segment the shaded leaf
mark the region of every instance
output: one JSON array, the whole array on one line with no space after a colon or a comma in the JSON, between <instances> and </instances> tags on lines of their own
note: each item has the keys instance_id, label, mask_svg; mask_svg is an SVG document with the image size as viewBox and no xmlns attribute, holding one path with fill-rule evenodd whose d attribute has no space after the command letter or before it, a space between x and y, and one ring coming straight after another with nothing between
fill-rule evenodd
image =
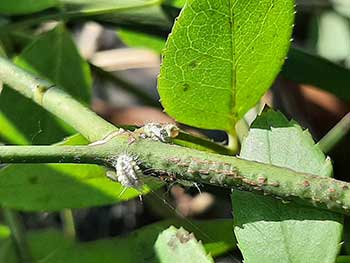
<instances>
[{"instance_id":1,"label":"shaded leaf","mask_svg":"<svg viewBox=\"0 0 350 263\"><path fill-rule=\"evenodd\" d=\"M58 0L4 0L0 1L0 13L10 15L26 14L40 11L50 7L56 6L58 4Z\"/></svg>"},{"instance_id":2,"label":"shaded leaf","mask_svg":"<svg viewBox=\"0 0 350 263\"><path fill-rule=\"evenodd\" d=\"M272 197L256 195L252 193L235 191L232 195L232 200L234 212L234 230L241 250L246 262L318 262L334 262L340 246L342 231L342 215L314 208L305 207L292 203L286 204ZM246 159L288 168L296 171L325 176L331 176L332 168L330 160L326 158L317 145L315 145L310 134L293 121L289 121L280 113L269 110L255 120L247 137L243 142L240 157Z\"/></svg>"},{"instance_id":3,"label":"shaded leaf","mask_svg":"<svg viewBox=\"0 0 350 263\"><path fill-rule=\"evenodd\" d=\"M172 5L173 6L178 8L182 8L185 4L187 0L166 0L165 3L168 4Z\"/></svg>"},{"instance_id":4,"label":"shaded leaf","mask_svg":"<svg viewBox=\"0 0 350 263\"><path fill-rule=\"evenodd\" d=\"M265 0L256 2L231 0L193 0L186 4L169 37L163 55L163 61L158 85L162 104L169 115L181 122L197 127L232 131L235 124L249 109L255 105L271 84L282 66L289 47L294 15L294 1L273 1Z\"/></svg>"},{"instance_id":5,"label":"shaded leaf","mask_svg":"<svg viewBox=\"0 0 350 263\"><path fill-rule=\"evenodd\" d=\"M88 64L80 57L76 48L69 34L65 29L63 25L59 25L54 29L42 35L27 46L19 57L15 58L15 62L22 67L41 76L50 80L64 89L73 96L81 101L88 103L91 95L91 78ZM56 142L60 140L67 135L73 133L73 130L61 121L59 121L39 106L29 99L24 97L6 86L0 96L0 136L4 138L7 142L17 144L48 144Z\"/></svg>"},{"instance_id":6,"label":"shaded leaf","mask_svg":"<svg viewBox=\"0 0 350 263\"><path fill-rule=\"evenodd\" d=\"M126 189L121 185L108 179L105 174L106 172L104 168L96 165L62 164L17 164L15 165L9 165L0 170L0 205L5 207L28 211L57 211L66 208L76 208L96 206L111 204L134 198L142 194L148 193L150 188L156 189L162 185L158 182L151 180L142 193L138 191L130 188ZM64 141L63 145L74 145L85 144L88 142L81 136L75 136Z\"/></svg>"},{"instance_id":7,"label":"shaded leaf","mask_svg":"<svg viewBox=\"0 0 350 263\"><path fill-rule=\"evenodd\" d=\"M215 255L223 253L234 246L234 242L232 233L226 230L231 228L231 220L217 220L198 222L191 224L184 220L167 220L144 227L132 233L126 237L118 237L90 242L80 243L74 243L64 238L62 233L53 230L36 232L30 232L28 236L34 258L38 261L44 263L48 262L52 263L59 262L74 263L78 262L93 263L97 262L112 263L125 263L158 262L153 247L159 233L171 225L179 226L184 226L188 229L194 232L197 236L201 236L206 252ZM0 246L0 258L4 262L11 263L18 262L14 259L10 260L14 250L11 240L7 240L8 243L4 251L4 246ZM223 230L218 232L214 230L218 228ZM215 249L220 245L223 249Z\"/></svg>"},{"instance_id":8,"label":"shaded leaf","mask_svg":"<svg viewBox=\"0 0 350 263\"><path fill-rule=\"evenodd\" d=\"M160 233L155 244L155 248L157 256L160 262L165 262L169 263L176 262L186 262L190 263L201 262L205 263L214 262L211 256L207 255L201 243L197 241L194 235L183 228L178 229L171 225L169 228Z\"/></svg>"}]
</instances>

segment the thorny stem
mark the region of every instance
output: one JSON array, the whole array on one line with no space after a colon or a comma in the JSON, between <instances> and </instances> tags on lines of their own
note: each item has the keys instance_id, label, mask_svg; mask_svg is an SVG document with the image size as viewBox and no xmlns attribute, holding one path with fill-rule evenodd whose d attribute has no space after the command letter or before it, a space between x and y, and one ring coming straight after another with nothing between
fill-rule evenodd
<instances>
[{"instance_id":1,"label":"thorny stem","mask_svg":"<svg viewBox=\"0 0 350 263\"><path fill-rule=\"evenodd\" d=\"M230 156L215 154L151 140L138 138L137 133L121 132L115 133L116 129L113 125L103 120L62 91L56 87L48 88L52 85L36 78L5 60L0 58L0 79L70 124L91 141L98 140L112 134L109 139L92 146L0 146L0 163L90 163L111 166L118 155L125 152L138 157L143 167L154 175L170 180L182 179L198 183L202 183L271 195L279 198L334 211L350 215L350 184L327 177L323 177L302 173L298 173L289 169L240 159Z\"/></svg>"},{"instance_id":2,"label":"thorny stem","mask_svg":"<svg viewBox=\"0 0 350 263\"><path fill-rule=\"evenodd\" d=\"M323 152L327 153L330 151L349 133L350 129L350 111L321 139L318 143L319 146Z\"/></svg>"},{"instance_id":3,"label":"thorny stem","mask_svg":"<svg viewBox=\"0 0 350 263\"><path fill-rule=\"evenodd\" d=\"M94 146L0 146L0 162L9 163L57 162L92 163L108 166L112 166L116 156L125 152L138 157L144 169L151 170L153 175L170 181L180 179L198 183L201 183L271 195L286 201L294 201L301 204L312 206L345 214L350 214L350 184L331 178L296 172L289 169L241 159L235 157L216 154L190 149L175 145L163 143L147 139L138 138L130 144L130 139L134 139L134 134L126 132L116 136L106 143Z\"/></svg>"},{"instance_id":4,"label":"thorny stem","mask_svg":"<svg viewBox=\"0 0 350 263\"><path fill-rule=\"evenodd\" d=\"M11 235L15 245L18 251L18 254L20 258L20 262L27 263L33 262L33 261L28 245L25 234L24 227L18 215L15 211L12 210L7 208L3 208L3 212L5 220L11 231Z\"/></svg>"}]
</instances>

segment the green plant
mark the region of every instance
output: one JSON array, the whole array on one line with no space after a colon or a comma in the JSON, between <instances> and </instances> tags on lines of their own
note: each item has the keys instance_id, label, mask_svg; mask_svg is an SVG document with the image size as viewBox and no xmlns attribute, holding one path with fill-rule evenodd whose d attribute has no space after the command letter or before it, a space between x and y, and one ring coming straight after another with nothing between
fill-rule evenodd
<instances>
[{"instance_id":1,"label":"green plant","mask_svg":"<svg viewBox=\"0 0 350 263\"><path fill-rule=\"evenodd\" d=\"M189 262L213 262L212 256L222 255L238 245L246 262L335 262L341 246L344 216L350 213L350 183L332 178L333 169L331 161L314 142L310 134L294 121L288 121L282 113L265 108L246 131L244 115L260 101L281 70L288 52L291 56L281 72L284 76L330 90L330 79L348 80L350 75L346 69L319 58L290 47L295 11L293 0L263 0L256 2L245 0L201 0L177 1L131 0L119 1L58 0L41 2L3 1L0 5L0 47L3 51L0 60L0 80L6 85L0 95L0 135L5 144L18 144L0 146L0 163L8 164L0 170L0 203L4 210L4 216L11 231L6 228L1 232L0 257L4 262L33 261L54 262L95 262L103 257L103 262L178 262L181 258ZM228 134L229 140L227 147L181 131L177 127L154 124L137 127L117 127L101 118L88 108L91 97L91 74L88 62L81 58L64 22L74 23L78 18L94 20L123 28L121 35L129 45L146 46L158 52L162 50L163 59L158 84L162 105L167 113L179 122L198 128L223 130ZM125 238L98 241L85 245L79 244L56 231L44 231L25 233L13 209L23 211L63 211L67 236L74 236L74 222L69 209L115 204L159 189L164 184L152 177L168 182L179 180L231 189L234 220L213 220L206 222L191 222L184 220L163 221L146 227ZM329 149L347 134L336 127L320 144L323 149ZM30 34L38 24L48 20L61 21L51 30L43 33L33 39ZM300 75L299 68L306 64L329 68L330 74L315 79L315 67L307 67ZM92 64L90 68L100 75L134 90L134 88ZM165 44L165 38L179 7L183 8ZM350 93L338 88L334 93L347 100ZM141 92L136 93L150 104L154 104L153 100ZM23 50L17 55L15 44ZM338 260L349 260L347 255ZM133 189L130 185L140 186Z\"/></svg>"}]
</instances>

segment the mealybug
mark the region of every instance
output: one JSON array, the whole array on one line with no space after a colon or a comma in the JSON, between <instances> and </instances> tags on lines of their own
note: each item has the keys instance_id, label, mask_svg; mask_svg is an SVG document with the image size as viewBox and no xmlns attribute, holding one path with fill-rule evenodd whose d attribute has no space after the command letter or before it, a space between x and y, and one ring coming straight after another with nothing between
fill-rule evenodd
<instances>
[{"instance_id":1,"label":"mealybug","mask_svg":"<svg viewBox=\"0 0 350 263\"><path fill-rule=\"evenodd\" d=\"M118 157L113 163L113 165L116 171L116 173L107 173L107 176L112 180L120 182L123 186L127 187L140 188L142 185L141 180L141 176L142 178L143 174L137 162L136 158L130 155L126 154L122 154L118 156Z\"/></svg>"}]
</instances>

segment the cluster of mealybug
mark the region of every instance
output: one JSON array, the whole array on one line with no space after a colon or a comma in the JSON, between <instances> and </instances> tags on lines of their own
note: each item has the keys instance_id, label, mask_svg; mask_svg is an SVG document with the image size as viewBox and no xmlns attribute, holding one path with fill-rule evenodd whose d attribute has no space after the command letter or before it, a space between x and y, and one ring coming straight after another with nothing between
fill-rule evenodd
<instances>
[{"instance_id":1,"label":"cluster of mealybug","mask_svg":"<svg viewBox=\"0 0 350 263\"><path fill-rule=\"evenodd\" d=\"M122 154L118 156L118 157L114 162L113 160L113 165L116 171L116 173L107 173L107 176L112 180L120 182L123 186L128 187L138 188L142 187L141 178L143 175L138 163L137 158L132 156L128 154Z\"/></svg>"},{"instance_id":2,"label":"cluster of mealybug","mask_svg":"<svg viewBox=\"0 0 350 263\"><path fill-rule=\"evenodd\" d=\"M176 125L172 124L149 123L148 123L142 127L143 132L140 137L146 138L150 138L154 140L159 141L166 143L168 143L179 134L179 129Z\"/></svg>"}]
</instances>

